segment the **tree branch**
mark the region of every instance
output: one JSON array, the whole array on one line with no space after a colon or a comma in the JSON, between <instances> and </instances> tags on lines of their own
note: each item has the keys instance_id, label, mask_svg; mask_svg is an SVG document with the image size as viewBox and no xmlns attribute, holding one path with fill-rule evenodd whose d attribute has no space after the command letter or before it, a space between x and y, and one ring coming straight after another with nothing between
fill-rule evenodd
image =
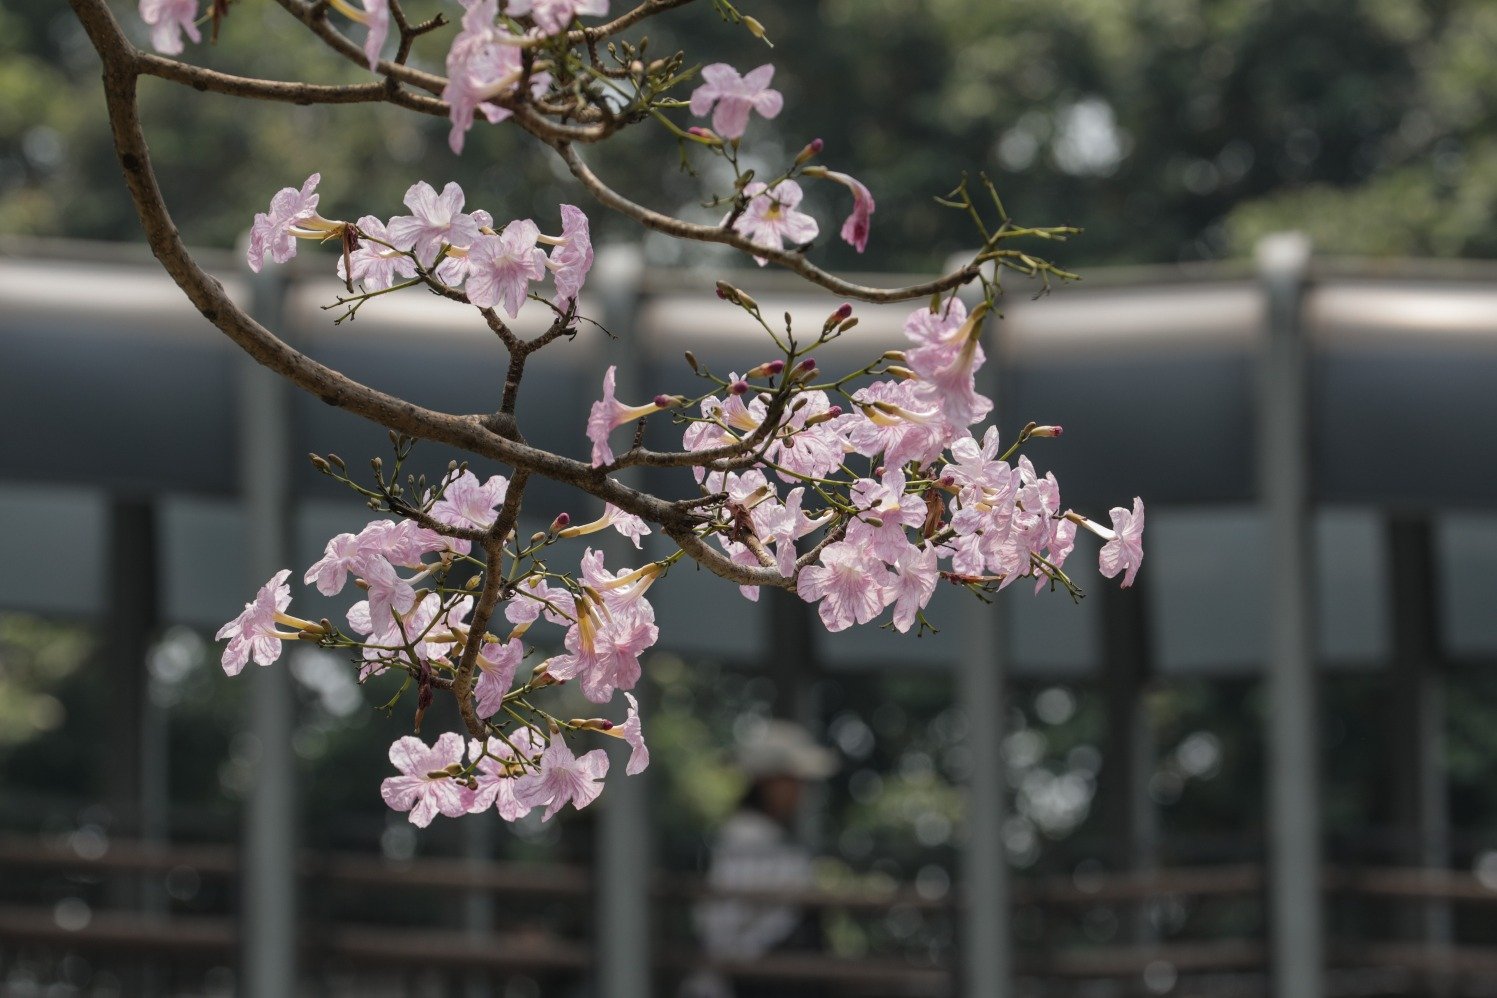
<instances>
[{"instance_id":1,"label":"tree branch","mask_svg":"<svg viewBox=\"0 0 1497 998\"><path fill-rule=\"evenodd\" d=\"M732 228L692 223L654 211L632 201L608 186L583 162L574 148L565 141L552 144L575 178L579 180L599 202L651 229L679 238L727 245L755 256L767 259L838 295L871 303L889 303L929 297L955 288L977 278L979 267L973 264L933 281L901 288L884 289L860 285L842 279L812 264L798 251L777 250L758 246Z\"/></svg>"}]
</instances>

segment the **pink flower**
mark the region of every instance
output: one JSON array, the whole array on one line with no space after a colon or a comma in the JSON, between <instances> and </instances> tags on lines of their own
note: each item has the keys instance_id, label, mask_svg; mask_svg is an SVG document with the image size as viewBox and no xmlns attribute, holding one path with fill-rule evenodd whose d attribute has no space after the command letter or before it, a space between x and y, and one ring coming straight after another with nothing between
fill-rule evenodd
<instances>
[{"instance_id":1,"label":"pink flower","mask_svg":"<svg viewBox=\"0 0 1497 998\"><path fill-rule=\"evenodd\" d=\"M769 249L782 250L786 239L794 246L810 243L817 237L820 228L814 218L795 209L803 198L803 192L796 182L784 179L771 190L761 182L753 182L744 187L744 194L750 199L746 209L733 223L733 228L746 237L755 245ZM763 258L756 258L761 266L768 262Z\"/></svg>"},{"instance_id":2,"label":"pink flower","mask_svg":"<svg viewBox=\"0 0 1497 998\"><path fill-rule=\"evenodd\" d=\"M320 180L320 173L312 173L300 190L290 187L282 188L271 200L269 212L255 214L247 256L248 265L254 273L260 272L267 254L278 264L284 264L296 255L298 236L314 235L321 236L327 232L307 227L327 223L317 213L319 197L314 191Z\"/></svg>"},{"instance_id":3,"label":"pink flower","mask_svg":"<svg viewBox=\"0 0 1497 998\"><path fill-rule=\"evenodd\" d=\"M503 699L512 686L517 668L524 656L524 649L520 641L512 640L502 644L486 643L480 650L477 660L479 675L474 691L478 716L488 718L499 712L503 706Z\"/></svg>"},{"instance_id":4,"label":"pink flower","mask_svg":"<svg viewBox=\"0 0 1497 998\"><path fill-rule=\"evenodd\" d=\"M626 775L636 775L646 769L650 760L649 750L644 740L638 709L638 702L632 694L626 692L624 696L628 703L627 719L623 724L612 729L612 733L621 738L631 747L630 758L626 766Z\"/></svg>"},{"instance_id":5,"label":"pink flower","mask_svg":"<svg viewBox=\"0 0 1497 998\"><path fill-rule=\"evenodd\" d=\"M368 28L364 49L371 71L377 71L380 53L388 34L390 22L389 0L362 0Z\"/></svg>"},{"instance_id":6,"label":"pink flower","mask_svg":"<svg viewBox=\"0 0 1497 998\"><path fill-rule=\"evenodd\" d=\"M1105 543L1099 553L1099 570L1104 577L1114 578L1121 572L1125 572L1122 587L1131 587L1143 559L1142 538L1145 520L1144 506L1140 497L1135 497L1132 512L1123 507L1114 507L1109 511L1113 525L1112 538Z\"/></svg>"},{"instance_id":7,"label":"pink flower","mask_svg":"<svg viewBox=\"0 0 1497 998\"><path fill-rule=\"evenodd\" d=\"M413 250L426 267L435 264L444 245L467 247L480 238L479 227L471 215L462 213L465 201L464 192L458 184L449 181L440 196L423 180L410 187L403 198L404 204L412 210L412 215L395 217L390 220L387 230L391 242L401 250Z\"/></svg>"},{"instance_id":8,"label":"pink flower","mask_svg":"<svg viewBox=\"0 0 1497 998\"><path fill-rule=\"evenodd\" d=\"M833 171L825 171L825 177L847 187L852 192L854 199L853 210L844 223L840 232L841 238L856 249L860 253L864 252L870 233L871 216L876 208L875 202L867 187L859 181L849 175Z\"/></svg>"},{"instance_id":9,"label":"pink flower","mask_svg":"<svg viewBox=\"0 0 1497 998\"><path fill-rule=\"evenodd\" d=\"M854 623L863 624L875 618L889 602L893 576L875 555L853 543L842 541L827 546L821 553L819 563L802 567L797 582L797 593L807 602L820 601L819 614L828 631L836 632L847 629Z\"/></svg>"},{"instance_id":10,"label":"pink flower","mask_svg":"<svg viewBox=\"0 0 1497 998\"><path fill-rule=\"evenodd\" d=\"M282 639L295 637L294 633L277 631L276 625L290 603L289 568L278 572L258 592L254 600L245 604L244 610L238 617L224 625L216 634L215 640L230 640L222 656L222 667L229 676L237 675L252 656L257 665L266 666L276 661L282 652Z\"/></svg>"},{"instance_id":11,"label":"pink flower","mask_svg":"<svg viewBox=\"0 0 1497 998\"><path fill-rule=\"evenodd\" d=\"M475 114L481 112L490 123L498 123L512 116L511 110L493 102L512 93L524 75L520 45L524 38L495 25L498 0L471 0L462 19L463 29L454 39L446 60L449 81L441 95L448 102L450 120L449 145L455 154L462 152L466 133L473 126ZM551 80L549 72L532 74L530 86L532 97L544 93Z\"/></svg>"},{"instance_id":12,"label":"pink flower","mask_svg":"<svg viewBox=\"0 0 1497 998\"><path fill-rule=\"evenodd\" d=\"M908 366L918 375L923 384L921 395L941 408L942 413L953 427L963 428L983 418L992 408L992 401L977 393L975 387L975 371L983 365L984 357L980 342L980 333L986 309L980 306L956 329L906 353Z\"/></svg>"},{"instance_id":13,"label":"pink flower","mask_svg":"<svg viewBox=\"0 0 1497 998\"><path fill-rule=\"evenodd\" d=\"M639 655L654 644L658 637L658 627L641 614L624 611L602 615L585 600L579 599L576 603L578 619L568 630L563 642L567 652L550 660L546 669L557 679L578 678L585 697L596 703L607 703L615 689L629 690L638 682L641 672Z\"/></svg>"},{"instance_id":14,"label":"pink flower","mask_svg":"<svg viewBox=\"0 0 1497 998\"><path fill-rule=\"evenodd\" d=\"M694 90L690 98L691 114L702 116L713 110L712 127L717 134L728 139L742 138L752 110L767 119L776 118L783 106L783 95L768 86L774 75L774 65L766 64L742 76L732 67L722 62L703 66L701 73L703 83Z\"/></svg>"},{"instance_id":15,"label":"pink flower","mask_svg":"<svg viewBox=\"0 0 1497 998\"><path fill-rule=\"evenodd\" d=\"M195 44L202 40L195 23L197 15L197 0L140 0L139 13L142 19L151 29L151 44L156 51L168 55L179 55L184 49L181 37L184 31Z\"/></svg>"},{"instance_id":16,"label":"pink flower","mask_svg":"<svg viewBox=\"0 0 1497 998\"><path fill-rule=\"evenodd\" d=\"M521 727L508 736L508 742L490 737L485 744L474 739L469 742L470 759L475 761L474 777L478 785L469 808L469 813L477 813L495 806L503 820L514 821L529 813L531 806L520 801L515 794L526 775L534 770L536 757L544 750L544 742L529 727Z\"/></svg>"},{"instance_id":17,"label":"pink flower","mask_svg":"<svg viewBox=\"0 0 1497 998\"><path fill-rule=\"evenodd\" d=\"M496 474L483 483L469 470L447 480L441 498L431 505L428 516L444 525L471 530L487 530L495 521L498 507L502 504L507 494L508 479ZM468 550L467 542L462 542L462 554Z\"/></svg>"},{"instance_id":18,"label":"pink flower","mask_svg":"<svg viewBox=\"0 0 1497 998\"><path fill-rule=\"evenodd\" d=\"M568 801L580 810L598 797L602 790L601 780L605 777L609 766L608 757L602 749L593 749L579 758L575 756L558 733L552 736L550 743L540 757L540 774L521 777L515 792L520 803L528 807L547 806L542 821L550 820Z\"/></svg>"},{"instance_id":19,"label":"pink flower","mask_svg":"<svg viewBox=\"0 0 1497 998\"><path fill-rule=\"evenodd\" d=\"M1014 472L1007 463L996 459L1000 446L998 428L989 426L980 445L969 433L950 445L952 460L945 464L943 474L950 477L957 485L966 488L984 488L1005 489Z\"/></svg>"},{"instance_id":20,"label":"pink flower","mask_svg":"<svg viewBox=\"0 0 1497 998\"><path fill-rule=\"evenodd\" d=\"M562 204L559 209L563 222L562 236L557 239L546 265L552 272L558 298L556 305L564 311L576 300L594 260L594 251L591 243L589 219L582 210L572 205Z\"/></svg>"},{"instance_id":21,"label":"pink flower","mask_svg":"<svg viewBox=\"0 0 1497 998\"><path fill-rule=\"evenodd\" d=\"M907 547L893 566L891 593L894 602L893 623L901 633L906 633L916 620L917 613L929 603L939 579L939 571L935 546L916 548L912 545Z\"/></svg>"},{"instance_id":22,"label":"pink flower","mask_svg":"<svg viewBox=\"0 0 1497 998\"><path fill-rule=\"evenodd\" d=\"M471 793L447 772L449 766L461 766L464 747L462 738L454 732L445 732L430 749L417 737L405 736L392 743L389 752L390 761L402 775L386 778L381 785L381 794L388 806L397 811L410 811L409 821L418 827L427 827L438 813L451 817L458 817L467 811L472 799Z\"/></svg>"},{"instance_id":23,"label":"pink flower","mask_svg":"<svg viewBox=\"0 0 1497 998\"><path fill-rule=\"evenodd\" d=\"M540 231L531 219L510 221L498 236L481 236L472 246L468 255L467 295L471 303L482 308L490 308L501 303L511 318L516 317L528 294L530 282L542 278L545 273L545 254L535 245Z\"/></svg>"},{"instance_id":24,"label":"pink flower","mask_svg":"<svg viewBox=\"0 0 1497 998\"><path fill-rule=\"evenodd\" d=\"M566 29L575 17L583 15L602 16L608 14L609 0L509 0L506 12L512 16L530 14L538 27L548 35L554 35Z\"/></svg>"},{"instance_id":25,"label":"pink flower","mask_svg":"<svg viewBox=\"0 0 1497 998\"><path fill-rule=\"evenodd\" d=\"M357 570L357 566L366 555L365 547L355 535L350 533L340 533L328 541L322 558L308 569L303 579L306 584L315 584L319 592L326 596L337 595L344 587L348 573Z\"/></svg>"},{"instance_id":26,"label":"pink flower","mask_svg":"<svg viewBox=\"0 0 1497 998\"><path fill-rule=\"evenodd\" d=\"M348 254L348 269L342 257L338 259L337 272L340 278L360 283L365 291L385 290L393 286L397 278L413 278L417 270L409 257L382 244L391 242L383 222L374 216L365 215L358 220L357 228L365 238L361 239L358 247Z\"/></svg>"},{"instance_id":27,"label":"pink flower","mask_svg":"<svg viewBox=\"0 0 1497 998\"><path fill-rule=\"evenodd\" d=\"M902 470L897 467L885 473L881 481L860 478L850 488L850 497L862 512L848 527L847 540L890 564L897 562L910 546L906 533L907 528L921 526L926 516L926 506L919 496L905 494L905 477Z\"/></svg>"},{"instance_id":28,"label":"pink flower","mask_svg":"<svg viewBox=\"0 0 1497 998\"><path fill-rule=\"evenodd\" d=\"M615 398L616 366L610 366L604 374L602 399L592 404L587 425L587 435L592 444L592 465L597 468L614 461L614 457L608 438L612 430L619 426L669 407L675 401L667 396L658 396L654 402L632 407L623 405Z\"/></svg>"},{"instance_id":29,"label":"pink flower","mask_svg":"<svg viewBox=\"0 0 1497 998\"><path fill-rule=\"evenodd\" d=\"M870 458L882 454L885 465L900 466L912 460L923 465L935 460L942 454L953 431L938 407L919 395L919 385L912 381L880 381L854 392L857 411L846 414L839 420L839 431L855 451Z\"/></svg>"},{"instance_id":30,"label":"pink flower","mask_svg":"<svg viewBox=\"0 0 1497 998\"><path fill-rule=\"evenodd\" d=\"M409 582L399 577L392 565L383 556L372 556L364 560L360 567L364 581L368 584L368 601L371 620L375 628L388 627L397 614L402 616L410 611L415 602L414 590Z\"/></svg>"},{"instance_id":31,"label":"pink flower","mask_svg":"<svg viewBox=\"0 0 1497 998\"><path fill-rule=\"evenodd\" d=\"M552 587L538 576L532 576L519 583L514 596L506 606L505 611L506 618L519 629L527 629L544 612L548 621L564 626L571 622L558 612L558 608L571 608L570 596L565 590Z\"/></svg>"}]
</instances>

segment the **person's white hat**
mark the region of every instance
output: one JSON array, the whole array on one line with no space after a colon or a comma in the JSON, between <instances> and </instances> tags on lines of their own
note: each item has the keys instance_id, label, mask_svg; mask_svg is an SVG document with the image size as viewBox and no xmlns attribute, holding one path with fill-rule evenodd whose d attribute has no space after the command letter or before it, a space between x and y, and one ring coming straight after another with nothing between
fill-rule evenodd
<instances>
[{"instance_id":1,"label":"person's white hat","mask_svg":"<svg viewBox=\"0 0 1497 998\"><path fill-rule=\"evenodd\" d=\"M816 743L806 729L799 725L783 719L771 719L750 729L749 733L737 742L736 763L749 777L790 776L805 780L826 779L841 767L835 752Z\"/></svg>"}]
</instances>

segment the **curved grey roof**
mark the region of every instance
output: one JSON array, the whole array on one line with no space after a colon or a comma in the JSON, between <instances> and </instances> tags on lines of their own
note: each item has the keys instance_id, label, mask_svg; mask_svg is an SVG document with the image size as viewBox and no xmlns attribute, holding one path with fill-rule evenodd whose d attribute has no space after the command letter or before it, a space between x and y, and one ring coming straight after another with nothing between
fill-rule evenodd
<instances>
[{"instance_id":1,"label":"curved grey roof","mask_svg":"<svg viewBox=\"0 0 1497 998\"><path fill-rule=\"evenodd\" d=\"M1040 300L1015 292L996 331L1002 424L1009 432L1028 419L1066 424L1064 438L1034 444L1035 463L1055 470L1068 503L1095 511L1143 494L1151 507L1151 605L1162 668L1243 667L1259 660L1267 578L1255 501L1255 363L1265 321L1265 290L1249 272L1201 268L1190 270L1097 272ZM0 258L0 425L7 427L0 476L0 513L22 518L45 508L73 527L66 536L11 536L5 562L35 566L29 587L0 586L0 604L59 608L50 593L87 594L89 574L58 577L57 544L85 555L102 527L102 508L87 493L162 497L168 559L187 562L235 527L237 349L198 316L154 262L91 248L71 261L29 247ZM1312 479L1320 514L1322 645L1330 658L1364 663L1385 657L1382 538L1373 513L1385 509L1497 509L1497 292L1492 275L1463 268L1397 277L1322 263L1312 268L1299 317L1311 348ZM280 329L300 348L355 378L434 407L466 413L493 409L503 378L503 353L460 306L415 291L371 302L354 321L335 326L320 308L340 286L309 268L290 269ZM606 268L595 275L583 312L603 308L650 391L684 391L692 382L680 353L688 348L715 371L739 370L767 358L762 330L713 296L711 276L690 272L647 272L635 287L606 287ZM533 361L522 394L522 428L533 443L581 457L587 452L582 423L607 362L604 335L585 324L576 343L555 345ZM387 449L384 431L299 394L293 418L303 550L361 511L299 457L308 450L339 452L354 466ZM1014 617L1019 659L1053 672L1085 667L1098 657L1097 610L1056 596ZM858 364L897 345L906 306L859 308L860 327L820 357L824 371ZM790 309L801 328L816 328L838 301L774 273L737 274L769 317ZM662 604L661 615L686 650L710 653L722 634L712 618L717 579ZM174 581L166 572L167 606L205 624L244 599L237 576ZM833 639L827 652L852 663L960 654L950 634L895 649L875 630ZM1497 548L1448 543L1451 570L1474 579L1497 566ZM578 502L574 494L542 485L532 490L529 513L539 522ZM1476 653L1497 649L1497 634L1462 615L1449 626ZM224 258L216 268L236 299L248 300L251 277ZM667 491L680 486L662 472L646 484ZM439 468L450 456L430 447L427 468Z\"/></svg>"}]
</instances>

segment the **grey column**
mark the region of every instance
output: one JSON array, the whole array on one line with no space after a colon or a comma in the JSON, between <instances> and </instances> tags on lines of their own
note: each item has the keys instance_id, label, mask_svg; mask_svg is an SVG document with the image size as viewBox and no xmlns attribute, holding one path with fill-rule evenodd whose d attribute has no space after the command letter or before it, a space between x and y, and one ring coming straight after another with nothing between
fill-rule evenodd
<instances>
[{"instance_id":1,"label":"grey column","mask_svg":"<svg viewBox=\"0 0 1497 998\"><path fill-rule=\"evenodd\" d=\"M1314 631L1314 582L1310 528L1307 347L1300 320L1310 250L1307 238L1296 232L1267 236L1258 246L1257 261L1267 309L1258 386L1258 488L1269 531L1269 628L1268 632L1266 766L1269 826L1268 933L1272 957L1273 993L1280 998L1317 998L1324 993L1324 924L1320 838L1318 715Z\"/></svg>"},{"instance_id":2,"label":"grey column","mask_svg":"<svg viewBox=\"0 0 1497 998\"><path fill-rule=\"evenodd\" d=\"M606 788L597 805L600 809L594 870L597 893L595 951L597 957L595 994L603 998L649 998L652 994L651 877L655 865L647 779L651 771L631 777L624 774L628 749L619 742L608 745L611 762ZM601 306L601 321L618 339L608 341L607 362L618 365L616 388L619 397L632 403L659 392L645 386L641 376L649 354L644 332L636 323L644 271L643 253L637 245L616 245L599 251L588 287ZM596 537L611 568L643 564L643 555L621 536L611 530ZM648 707L647 676L635 694ZM602 510L573 512L580 523ZM619 475L627 484L638 485L637 475ZM603 335L585 327L585 336ZM624 705L620 695L615 707ZM643 720L648 732L648 714Z\"/></svg>"},{"instance_id":3,"label":"grey column","mask_svg":"<svg viewBox=\"0 0 1497 998\"><path fill-rule=\"evenodd\" d=\"M1006 814L1006 771L1001 752L1006 722L1005 657L1002 646L1002 616L1006 593L993 604L966 607L958 623L963 639L956 689L967 718L972 763L967 789L967 827L960 858L961 950L962 994L972 998L993 998L1010 994L1013 979L1009 865L1002 833Z\"/></svg>"},{"instance_id":4,"label":"grey column","mask_svg":"<svg viewBox=\"0 0 1497 998\"><path fill-rule=\"evenodd\" d=\"M151 499L114 497L109 506L106 626L110 639L103 661L112 708L107 716L108 751L103 754L107 803L115 819L114 834L156 844L164 839L166 811L165 788L165 713L151 701L148 656L159 625L159 584L156 509ZM160 876L122 874L109 884L109 904L157 916L162 912ZM145 996L162 993L154 964L143 963L124 968L124 987Z\"/></svg>"},{"instance_id":5,"label":"grey column","mask_svg":"<svg viewBox=\"0 0 1497 998\"><path fill-rule=\"evenodd\" d=\"M973 998L1000 998L1012 994L1013 968L1010 872L1003 832L1006 815L1006 768L1001 751L1007 721L1006 656L1003 623L1010 598L1019 593L1005 591L990 605L968 597L958 603L960 617L952 622L961 639L955 682L957 698L967 717L971 768L966 789L967 820L965 841L961 844L958 885L961 994ZM1013 420L999 422L999 413L1010 414L1006 396L1012 379L1003 377L1002 319L989 319L985 332L988 365L979 375L978 389L994 394L995 410L990 419L1012 432Z\"/></svg>"},{"instance_id":6,"label":"grey column","mask_svg":"<svg viewBox=\"0 0 1497 998\"><path fill-rule=\"evenodd\" d=\"M249 998L285 998L296 992L297 888L296 868L298 843L295 792L295 759L292 747L295 706L293 682L284 660L264 669L251 663L238 680L250 684L250 732L258 747L258 758L244 813L239 917L241 993ZM239 359L238 406L239 482L246 522L245 591L251 595L280 569L290 567L291 428L290 421L291 387L280 378L246 357ZM285 283L275 275L259 275L252 284L254 315L272 329L279 327Z\"/></svg>"},{"instance_id":7,"label":"grey column","mask_svg":"<svg viewBox=\"0 0 1497 998\"><path fill-rule=\"evenodd\" d=\"M1445 763L1445 680L1439 637L1439 585L1432 525L1427 515L1394 514L1388 524L1390 561L1393 667L1391 687L1390 766L1393 777L1394 821L1399 834L1398 861L1437 873L1449 867L1450 829ZM1434 900L1412 904L1406 924L1411 936L1443 952L1453 938L1452 912L1447 902Z\"/></svg>"},{"instance_id":8,"label":"grey column","mask_svg":"<svg viewBox=\"0 0 1497 998\"><path fill-rule=\"evenodd\" d=\"M1157 813L1148 788L1157 764L1154 733L1144 697L1150 670L1150 651L1146 600L1147 575L1127 590L1099 579L1097 597L1101 600L1104 650L1101 683L1107 710L1107 748L1100 777L1102 804L1113 852L1110 860L1116 870L1132 873L1151 871L1155 865L1157 846ZM1133 906L1126 920L1125 937L1138 944L1153 941L1155 934L1148 918L1148 903Z\"/></svg>"}]
</instances>

